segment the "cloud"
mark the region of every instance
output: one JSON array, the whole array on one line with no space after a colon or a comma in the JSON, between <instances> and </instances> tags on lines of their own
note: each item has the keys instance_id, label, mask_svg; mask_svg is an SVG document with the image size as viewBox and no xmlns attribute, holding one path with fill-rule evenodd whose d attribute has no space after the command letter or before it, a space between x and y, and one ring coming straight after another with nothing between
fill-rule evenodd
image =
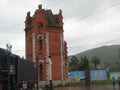
<instances>
[{"instance_id":1,"label":"cloud","mask_svg":"<svg viewBox=\"0 0 120 90\"><path fill-rule=\"evenodd\" d=\"M53 12L55 14L59 12L59 9L62 9L63 13L64 27L64 37L68 44L68 48L69 54L75 54L82 51L99 46L110 44L117 44L120 42L119 38L120 34L120 1L118 0L49 0L18 0L11 0L13 1L7 0L1 0L0 3L0 13L1 11L0 18L0 47L5 47L5 43L9 43L13 44L13 51L18 54L23 55L25 47L24 44L25 40L24 33L24 22L26 15L27 12L29 11L33 14L38 7L39 4L42 4L44 9L51 9ZM21 44L18 43L23 43Z\"/></svg>"},{"instance_id":2,"label":"cloud","mask_svg":"<svg viewBox=\"0 0 120 90\"><path fill-rule=\"evenodd\" d=\"M120 40L119 35L120 37L120 30L119 32L120 27L118 26L120 26L120 22L119 22L120 20L119 15L120 17L120 12L116 6L115 8L111 8L103 10L104 11L96 12L96 13L89 16L85 18L81 19L80 17L76 17L73 19L74 18L65 21L66 25L65 23L65 37L68 42L69 52L72 52L68 54L72 54L76 52L77 53L88 49L93 48L104 45L113 44L118 44L118 43ZM115 41L118 40L117 42Z\"/></svg>"}]
</instances>

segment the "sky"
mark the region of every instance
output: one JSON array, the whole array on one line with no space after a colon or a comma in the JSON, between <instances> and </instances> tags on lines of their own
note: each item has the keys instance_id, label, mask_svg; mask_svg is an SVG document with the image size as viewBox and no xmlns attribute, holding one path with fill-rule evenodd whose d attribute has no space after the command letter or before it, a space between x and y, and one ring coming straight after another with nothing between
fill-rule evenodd
<instances>
[{"instance_id":1,"label":"sky","mask_svg":"<svg viewBox=\"0 0 120 90\"><path fill-rule=\"evenodd\" d=\"M120 44L120 0L1 0L0 3L0 47L2 48L6 48L6 43L8 43L12 45L12 52L16 54L22 56L20 57L25 56L25 40L24 23L26 15L27 12L30 11L32 15L33 15L39 4L42 4L43 9L51 9L54 14L58 14L59 13L59 9L61 9L63 13L64 29L64 38L67 43L68 49L68 53L69 55L73 55L83 51L98 47L109 45L113 45Z\"/></svg>"}]
</instances>

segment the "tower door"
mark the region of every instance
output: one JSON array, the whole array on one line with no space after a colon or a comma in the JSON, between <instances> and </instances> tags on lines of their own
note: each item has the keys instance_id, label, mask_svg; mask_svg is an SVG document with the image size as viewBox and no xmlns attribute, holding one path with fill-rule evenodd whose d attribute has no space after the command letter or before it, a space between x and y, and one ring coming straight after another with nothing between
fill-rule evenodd
<instances>
[{"instance_id":1,"label":"tower door","mask_svg":"<svg viewBox=\"0 0 120 90\"><path fill-rule=\"evenodd\" d=\"M43 66L44 65L40 64L40 80L43 80Z\"/></svg>"}]
</instances>

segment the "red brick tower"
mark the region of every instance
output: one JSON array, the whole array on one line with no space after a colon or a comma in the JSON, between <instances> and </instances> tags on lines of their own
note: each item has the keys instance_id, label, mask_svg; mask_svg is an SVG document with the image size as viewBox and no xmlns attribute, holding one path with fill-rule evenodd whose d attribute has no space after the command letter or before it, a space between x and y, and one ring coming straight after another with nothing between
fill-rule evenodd
<instances>
[{"instance_id":1,"label":"red brick tower","mask_svg":"<svg viewBox=\"0 0 120 90\"><path fill-rule=\"evenodd\" d=\"M38 68L39 74L38 73L39 79L40 80L48 80L50 79L49 76L51 73L52 79L52 80L63 81L68 79L68 61L67 44L64 40L63 29L63 23L62 19L63 19L62 15L62 11L60 10L59 9L59 14L53 14L51 10L48 10L42 9L42 5L39 5L38 9L35 12L33 16L30 16L30 12L28 12L26 17L25 24L25 30L26 48L26 59L35 62L33 63L37 63L37 60L39 64ZM49 61L50 59L52 63L51 66L51 72L50 74L49 67Z\"/></svg>"}]
</instances>

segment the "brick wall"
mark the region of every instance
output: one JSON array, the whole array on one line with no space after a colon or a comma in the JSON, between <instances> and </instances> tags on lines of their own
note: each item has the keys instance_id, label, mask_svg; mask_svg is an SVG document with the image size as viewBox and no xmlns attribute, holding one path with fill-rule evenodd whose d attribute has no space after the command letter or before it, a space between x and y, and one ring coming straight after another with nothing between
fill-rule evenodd
<instances>
[{"instance_id":1,"label":"brick wall","mask_svg":"<svg viewBox=\"0 0 120 90\"><path fill-rule=\"evenodd\" d=\"M63 24L62 19L63 19L62 15L62 11L60 9L59 14L53 14L51 10L48 10L42 9L42 5L39 5L38 9L37 9L32 17L30 14L30 12L28 12L26 18L25 23L25 27L26 51L26 59L32 61L36 63L35 59L36 60L37 58L40 65L41 63L43 67L41 68L43 69L42 72L43 74L42 79L45 80L46 80L46 73L47 65L46 60L47 62L48 55L51 56L52 66L52 79L55 80L61 80L63 78L65 81L68 77L68 67L67 48L67 44L68 43L64 42L63 31ZM42 36L42 49L40 52L40 45L39 36ZM61 42L61 35L63 39L63 40L62 44ZM50 34L49 35L47 39L46 33ZM39 68L38 66L38 71L40 71L40 66ZM38 74L40 80L40 72ZM63 59L63 62L61 59L61 55ZM62 68L63 66L63 70L61 70L61 66ZM34 36L33 38L33 34L34 32ZM62 54L61 52L62 50ZM61 65L62 62L62 66Z\"/></svg>"}]
</instances>

